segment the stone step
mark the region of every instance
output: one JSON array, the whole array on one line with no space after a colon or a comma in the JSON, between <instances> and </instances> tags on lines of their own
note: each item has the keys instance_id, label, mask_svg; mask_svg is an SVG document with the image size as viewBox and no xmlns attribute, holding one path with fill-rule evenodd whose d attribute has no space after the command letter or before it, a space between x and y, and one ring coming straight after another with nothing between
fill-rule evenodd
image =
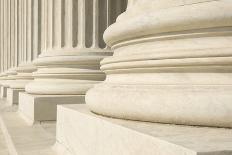
<instances>
[{"instance_id":1,"label":"stone step","mask_svg":"<svg viewBox=\"0 0 232 155\"><path fill-rule=\"evenodd\" d=\"M0 129L0 155L9 155L8 148L7 150L7 145L2 131Z\"/></svg>"},{"instance_id":2,"label":"stone step","mask_svg":"<svg viewBox=\"0 0 232 155\"><path fill-rule=\"evenodd\" d=\"M0 100L0 127L4 137L6 141L7 147L10 155L57 155L56 151L54 151L53 146L55 142L55 122L44 122L40 124L36 124L32 126L29 126L20 116L17 112L17 106L12 107L10 106L5 106L7 105L4 100Z\"/></svg>"},{"instance_id":3,"label":"stone step","mask_svg":"<svg viewBox=\"0 0 232 155\"><path fill-rule=\"evenodd\" d=\"M144 122L130 121L108 118L93 114L87 109L86 105L63 105L58 106L57 129L57 148L61 150L67 150L75 155L232 155L232 129L219 128L201 127L187 126L163 124Z\"/></svg>"}]
</instances>

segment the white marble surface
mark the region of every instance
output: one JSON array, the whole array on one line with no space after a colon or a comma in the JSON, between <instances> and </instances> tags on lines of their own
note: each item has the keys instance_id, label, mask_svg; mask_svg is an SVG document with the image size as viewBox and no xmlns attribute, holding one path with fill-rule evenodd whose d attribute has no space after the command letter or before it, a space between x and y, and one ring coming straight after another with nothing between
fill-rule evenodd
<instances>
[{"instance_id":1,"label":"white marble surface","mask_svg":"<svg viewBox=\"0 0 232 155\"><path fill-rule=\"evenodd\" d=\"M9 150L8 152L6 141L4 137L3 133L0 129L0 154L3 155L9 155Z\"/></svg>"},{"instance_id":2,"label":"white marble surface","mask_svg":"<svg viewBox=\"0 0 232 155\"><path fill-rule=\"evenodd\" d=\"M6 140L7 150L9 151L10 155L57 155L55 151L53 149L53 145L55 141L55 122L46 122L32 126L28 126L26 122L20 117L19 116L17 112L17 106L6 106L6 102L4 100L0 100L0 125L1 129L3 135L2 136L0 133L0 138L3 136ZM6 155L8 154L0 154L2 155ZM0 152L1 153L1 149Z\"/></svg>"},{"instance_id":3,"label":"white marble surface","mask_svg":"<svg viewBox=\"0 0 232 155\"><path fill-rule=\"evenodd\" d=\"M232 155L232 129L187 126L163 124L121 120L104 117L91 113L85 105L62 105L58 107L57 136L57 140L58 144L62 144L62 147L68 149L72 154L79 155L120 155L149 155L153 154L166 155Z\"/></svg>"},{"instance_id":4,"label":"white marble surface","mask_svg":"<svg viewBox=\"0 0 232 155\"><path fill-rule=\"evenodd\" d=\"M19 95L19 102L18 106L19 106L18 111L20 115L27 123L31 125L39 122L48 121L55 121L56 119L57 109L57 105L64 104L83 104L84 102L84 95L37 95L29 94L25 92L20 92Z\"/></svg>"}]
</instances>

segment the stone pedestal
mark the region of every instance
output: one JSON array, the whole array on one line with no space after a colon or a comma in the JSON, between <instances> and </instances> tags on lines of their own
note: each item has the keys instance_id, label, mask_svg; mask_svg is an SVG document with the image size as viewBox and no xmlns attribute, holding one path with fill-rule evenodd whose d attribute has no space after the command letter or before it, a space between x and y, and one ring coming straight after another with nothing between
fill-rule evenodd
<instances>
[{"instance_id":1,"label":"stone pedestal","mask_svg":"<svg viewBox=\"0 0 232 155\"><path fill-rule=\"evenodd\" d=\"M80 104L84 103L84 95L34 95L23 92L19 92L19 102L18 111L28 124L31 125L39 122L46 121L55 121L57 116L57 105L64 104L71 104L75 103L76 104Z\"/></svg>"},{"instance_id":2,"label":"stone pedestal","mask_svg":"<svg viewBox=\"0 0 232 155\"><path fill-rule=\"evenodd\" d=\"M1 92L0 96L1 98L5 98L7 95L7 87L1 86Z\"/></svg>"},{"instance_id":3,"label":"stone pedestal","mask_svg":"<svg viewBox=\"0 0 232 155\"><path fill-rule=\"evenodd\" d=\"M150 155L154 154L165 155L227 155L232 154L232 130L230 129L187 126L163 124L143 122L122 120L103 117L94 114L90 112L86 105L65 105L63 106L58 106L57 135L57 141L56 146L58 150L64 152L68 151L74 155L142 155Z\"/></svg>"},{"instance_id":4,"label":"stone pedestal","mask_svg":"<svg viewBox=\"0 0 232 155\"><path fill-rule=\"evenodd\" d=\"M15 104L18 104L19 94L19 92L24 92L24 89L19 89L11 88L7 88L7 97L6 95L7 101L11 106Z\"/></svg>"}]
</instances>

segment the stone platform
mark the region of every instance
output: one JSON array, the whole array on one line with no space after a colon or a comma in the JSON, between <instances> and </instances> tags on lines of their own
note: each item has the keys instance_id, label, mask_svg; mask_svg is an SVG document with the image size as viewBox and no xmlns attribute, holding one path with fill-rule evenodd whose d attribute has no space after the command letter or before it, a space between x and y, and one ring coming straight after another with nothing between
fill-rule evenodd
<instances>
[{"instance_id":1,"label":"stone platform","mask_svg":"<svg viewBox=\"0 0 232 155\"><path fill-rule=\"evenodd\" d=\"M57 116L57 105L62 104L76 104L83 103L84 101L84 95L34 95L23 92L19 92L19 111L20 115L24 118L27 123L31 125L37 122L46 121L55 121Z\"/></svg>"},{"instance_id":2,"label":"stone platform","mask_svg":"<svg viewBox=\"0 0 232 155\"><path fill-rule=\"evenodd\" d=\"M87 109L86 105L64 105L58 106L57 127L57 149L62 150L68 150L75 155L153 155L151 154L158 155L232 155L232 129L187 126L162 124L143 122L121 120L103 117L92 113Z\"/></svg>"},{"instance_id":3,"label":"stone platform","mask_svg":"<svg viewBox=\"0 0 232 155\"><path fill-rule=\"evenodd\" d=\"M56 151L52 149L55 141L55 122L44 122L40 124L36 124L32 126L28 126L28 124L18 115L17 110L17 106L8 106L4 100L0 100L0 128L2 132L2 134L0 134L0 154L3 155L57 155ZM5 142L3 145L2 137L1 139L2 135L4 138Z\"/></svg>"},{"instance_id":4,"label":"stone platform","mask_svg":"<svg viewBox=\"0 0 232 155\"><path fill-rule=\"evenodd\" d=\"M1 86L0 96L1 98L5 98L7 95L7 87Z\"/></svg>"},{"instance_id":5,"label":"stone platform","mask_svg":"<svg viewBox=\"0 0 232 155\"><path fill-rule=\"evenodd\" d=\"M0 129L0 155L9 155L9 151L8 151L6 142L2 131Z\"/></svg>"},{"instance_id":6,"label":"stone platform","mask_svg":"<svg viewBox=\"0 0 232 155\"><path fill-rule=\"evenodd\" d=\"M19 92L24 92L24 89L17 89L7 88L7 97L6 95L8 103L11 105L18 104L19 94Z\"/></svg>"}]
</instances>

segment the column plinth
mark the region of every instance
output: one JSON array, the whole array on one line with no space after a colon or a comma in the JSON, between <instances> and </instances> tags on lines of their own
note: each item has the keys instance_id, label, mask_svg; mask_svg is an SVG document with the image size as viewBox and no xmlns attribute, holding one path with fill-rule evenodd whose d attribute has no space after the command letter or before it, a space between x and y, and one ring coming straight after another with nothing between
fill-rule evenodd
<instances>
[{"instance_id":1,"label":"column plinth","mask_svg":"<svg viewBox=\"0 0 232 155\"><path fill-rule=\"evenodd\" d=\"M106 43L114 49L114 53L113 57L104 59L101 63L101 68L107 75L105 81L87 92L86 99L87 104L92 111L96 113L112 117L143 121L193 125L213 126L222 127L232 127L231 119L232 109L231 103L232 99L231 95L232 91L231 79L232 31L231 10L232 4L229 0L211 1L202 1L200 4L198 0L177 3L176 1L152 2L144 0L142 1L129 1L129 5L127 11L118 18L117 22L107 29L104 36Z\"/></svg>"}]
</instances>

